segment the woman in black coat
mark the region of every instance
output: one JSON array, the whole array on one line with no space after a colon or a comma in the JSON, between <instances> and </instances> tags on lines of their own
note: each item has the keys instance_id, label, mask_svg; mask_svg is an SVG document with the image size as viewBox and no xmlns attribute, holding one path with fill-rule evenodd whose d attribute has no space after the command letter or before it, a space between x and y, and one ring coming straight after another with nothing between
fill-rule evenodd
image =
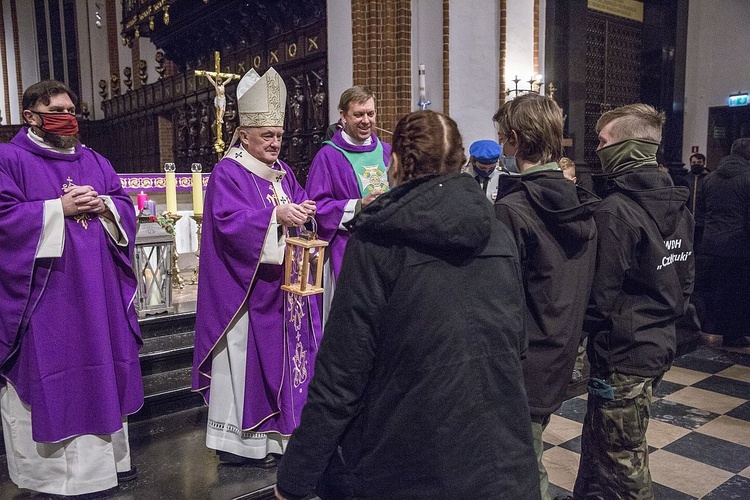
<instances>
[{"instance_id":1,"label":"woman in black coat","mask_svg":"<svg viewBox=\"0 0 750 500\"><path fill-rule=\"evenodd\" d=\"M389 175L393 189L362 210L350 225L350 238L299 429L295 431L279 466L277 498L302 498L315 492L322 498L490 498L539 499L540 493L520 360L525 347L523 294L517 253L509 232L495 219L492 207L471 176L459 173L465 157L457 124L444 115L420 110L403 118L396 127Z\"/></svg>"}]
</instances>

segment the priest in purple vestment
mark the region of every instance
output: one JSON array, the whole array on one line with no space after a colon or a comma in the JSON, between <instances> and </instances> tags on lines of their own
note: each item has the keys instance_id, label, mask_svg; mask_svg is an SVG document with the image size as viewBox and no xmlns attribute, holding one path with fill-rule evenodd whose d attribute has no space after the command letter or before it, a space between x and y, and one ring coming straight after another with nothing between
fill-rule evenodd
<instances>
[{"instance_id":1,"label":"priest in purple vestment","mask_svg":"<svg viewBox=\"0 0 750 500\"><path fill-rule=\"evenodd\" d=\"M135 209L108 160L79 143L74 93L61 82L46 80L28 87L21 100L26 124L9 143L0 145L0 271L3 276L0 286L0 406L10 479L20 487L51 494L80 495L112 488L121 480L134 478L127 438L127 415L134 413L143 405L143 389L138 354L142 342L133 303L137 282L131 265L135 236Z\"/></svg>"},{"instance_id":2,"label":"priest in purple vestment","mask_svg":"<svg viewBox=\"0 0 750 500\"><path fill-rule=\"evenodd\" d=\"M306 185L307 192L317 205L317 218L320 238L329 242L329 250L326 254L324 277L325 292L322 299L323 323L326 318L335 289L349 233L344 224L353 218L362 208L370 203L379 195L388 190L387 168L391 153L390 145L379 140L374 132L376 123L375 96L368 88L355 86L343 92L338 106L343 127L334 134L330 141L326 141L312 161Z\"/></svg>"},{"instance_id":3,"label":"priest in purple vestment","mask_svg":"<svg viewBox=\"0 0 750 500\"><path fill-rule=\"evenodd\" d=\"M225 156L214 168L207 188L204 209L194 355L193 390L201 393L209 406L206 445L217 452L222 462L251 465L265 468L272 467L284 451L289 437L298 425L321 336L320 318L316 301L280 290L284 280L285 239L289 231L303 224L315 214L315 205L296 180L290 167L278 159L283 132L286 89L282 78L271 68L261 78L253 69L238 82L237 93L240 124ZM301 265L296 255L290 267L295 274Z\"/></svg>"}]
</instances>

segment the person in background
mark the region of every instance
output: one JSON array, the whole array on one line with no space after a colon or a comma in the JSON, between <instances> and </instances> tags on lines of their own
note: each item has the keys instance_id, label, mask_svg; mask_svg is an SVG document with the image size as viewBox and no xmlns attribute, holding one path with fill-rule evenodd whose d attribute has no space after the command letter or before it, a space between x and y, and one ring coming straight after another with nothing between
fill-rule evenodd
<instances>
[{"instance_id":1,"label":"person in background","mask_svg":"<svg viewBox=\"0 0 750 500\"><path fill-rule=\"evenodd\" d=\"M701 274L701 287L705 290L706 312L715 328L710 331L722 335L724 347L750 347L750 308L747 301L750 296L750 264L748 260L750 244L750 138L740 138L733 142L729 155L723 158L714 172L706 176L699 194L699 210L705 214L705 227L699 259Z\"/></svg>"},{"instance_id":2,"label":"person in background","mask_svg":"<svg viewBox=\"0 0 750 500\"><path fill-rule=\"evenodd\" d=\"M490 201L494 202L497 196L499 177L504 173L509 173L503 168L497 164L501 154L501 147L497 142L490 140L481 140L473 142L468 150L470 155L468 164L464 167L463 172L472 176L477 182L482 189L485 195Z\"/></svg>"},{"instance_id":3,"label":"person in background","mask_svg":"<svg viewBox=\"0 0 750 500\"><path fill-rule=\"evenodd\" d=\"M524 286L526 327L529 343L527 356L523 363L524 380L530 408L531 424L537 461L538 483L542 498L549 499L547 473L543 463L543 433L549 422L552 413L558 409L564 400L580 342L582 327L596 260L596 229L592 215L599 198L572 183L558 166L562 151L563 125L562 109L550 98L530 92L503 104L494 115L505 154L514 156L520 171L520 176L509 176L501 183L495 207L496 216L513 233L520 258Z\"/></svg>"},{"instance_id":4,"label":"person in background","mask_svg":"<svg viewBox=\"0 0 750 500\"><path fill-rule=\"evenodd\" d=\"M126 418L143 406L144 394L138 353L142 344L134 303L137 281L132 268L136 228L135 209L108 160L80 143L75 113L77 97L65 84L51 79L32 84L22 95L24 125L9 144L0 144L0 268L3 278L0 287L0 407L10 479L19 487L54 495L82 495L106 490L137 476L130 455Z\"/></svg>"},{"instance_id":5,"label":"person in background","mask_svg":"<svg viewBox=\"0 0 750 500\"><path fill-rule=\"evenodd\" d=\"M515 246L508 231L495 218L491 206L470 177L459 172L465 160L461 137L454 120L433 111L417 111L402 118L396 126L389 174L393 189L374 200L349 224L350 236L301 426L295 432L278 469L276 498L299 499L314 492L323 499L350 498L426 499L485 498L540 499L535 469L531 430L520 365L525 343L522 285Z\"/></svg>"}]
</instances>

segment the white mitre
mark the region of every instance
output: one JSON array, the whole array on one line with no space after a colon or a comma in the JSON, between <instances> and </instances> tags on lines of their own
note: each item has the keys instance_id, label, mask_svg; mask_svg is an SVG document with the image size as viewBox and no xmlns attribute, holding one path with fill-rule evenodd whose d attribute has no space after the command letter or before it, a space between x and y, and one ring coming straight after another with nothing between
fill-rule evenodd
<instances>
[{"instance_id":1,"label":"white mitre","mask_svg":"<svg viewBox=\"0 0 750 500\"><path fill-rule=\"evenodd\" d=\"M253 68L246 73L237 85L237 103L239 115L239 125L253 127L283 127L286 106L287 92L284 81L272 67L261 77Z\"/></svg>"}]
</instances>

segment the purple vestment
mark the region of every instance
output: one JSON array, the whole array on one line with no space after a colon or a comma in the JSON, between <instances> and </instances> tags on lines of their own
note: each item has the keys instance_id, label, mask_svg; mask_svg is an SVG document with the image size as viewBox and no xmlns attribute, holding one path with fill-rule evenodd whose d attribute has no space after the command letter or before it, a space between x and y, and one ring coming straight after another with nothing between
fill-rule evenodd
<instances>
[{"instance_id":1,"label":"purple vestment","mask_svg":"<svg viewBox=\"0 0 750 500\"><path fill-rule=\"evenodd\" d=\"M226 158L217 164L211 175L206 192L200 253L201 274L199 278L194 357L193 386L209 402L213 351L246 302L249 316L242 429L237 431L277 432L288 436L298 424L301 412L307 397L307 385L313 374L314 361L321 335L319 312L314 300L294 296L280 289L284 279L284 266L259 262L277 200L272 182L252 173L234 159ZM284 192L295 204L309 199L287 165L278 162L286 174L280 182ZM275 229L267 237L278 238Z\"/></svg>"},{"instance_id":2,"label":"purple vestment","mask_svg":"<svg viewBox=\"0 0 750 500\"><path fill-rule=\"evenodd\" d=\"M306 185L306 190L312 200L316 201L318 232L320 238L329 242L328 255L335 278L338 279L344 252L349 236L349 232L339 227L348 202L353 199L361 199L360 189L352 166L342 153L330 145L324 144L312 161ZM371 152L376 148L378 139L376 135L372 133L372 143L367 146L355 146L345 142L340 129L331 140L335 145L347 151L358 153ZM382 142L384 163L388 166L391 153L391 145Z\"/></svg>"},{"instance_id":3,"label":"purple vestment","mask_svg":"<svg viewBox=\"0 0 750 500\"><path fill-rule=\"evenodd\" d=\"M23 127L10 144L0 145L0 267L3 276L0 287L0 360L3 376L13 384L23 402L31 407L33 439L38 442L57 442L70 437L86 434L110 435L122 428L122 416L136 412L143 405L143 389L138 353L141 345L140 332L133 303L137 282L131 267L136 224L133 204L122 188L118 177L106 159L79 144L72 155L43 149L27 137L27 129ZM63 196L63 185L91 185L99 194L111 196L128 238L128 246L116 245L96 215L82 223L66 216L63 255L56 258L35 258L43 233L45 202Z\"/></svg>"}]
</instances>

